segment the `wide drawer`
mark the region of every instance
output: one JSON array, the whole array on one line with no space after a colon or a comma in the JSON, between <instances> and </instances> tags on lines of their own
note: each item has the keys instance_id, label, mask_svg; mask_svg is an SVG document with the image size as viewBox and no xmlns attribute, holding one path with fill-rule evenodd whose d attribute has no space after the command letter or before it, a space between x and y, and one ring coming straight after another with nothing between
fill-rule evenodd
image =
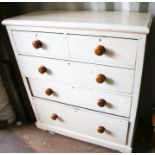
<instances>
[{"instance_id":1,"label":"wide drawer","mask_svg":"<svg viewBox=\"0 0 155 155\"><path fill-rule=\"evenodd\" d=\"M85 36L81 35L68 35L69 49L70 57L73 59L94 63L107 65L118 66L133 68L135 67L136 56L138 41L133 39L120 38L106 37ZM104 54L103 48L99 48L98 45L106 47L105 48L105 52ZM97 49L97 54L95 53L95 49Z\"/></svg>"},{"instance_id":2,"label":"wide drawer","mask_svg":"<svg viewBox=\"0 0 155 155\"><path fill-rule=\"evenodd\" d=\"M52 82L49 80L37 79L33 79L27 78L32 94L32 96L60 102L81 107L98 111L126 117L129 117L131 101L131 97L127 96L113 94L109 93L94 91L87 89L83 89L79 87L72 85L67 84L60 82Z\"/></svg>"},{"instance_id":3,"label":"wide drawer","mask_svg":"<svg viewBox=\"0 0 155 155\"><path fill-rule=\"evenodd\" d=\"M67 43L64 34L50 33L37 32L23 31L14 31L16 30L12 31L12 32L16 47L18 53L21 54L26 55L24 54L31 55L40 56L56 58L63 58L67 57Z\"/></svg>"},{"instance_id":4,"label":"wide drawer","mask_svg":"<svg viewBox=\"0 0 155 155\"><path fill-rule=\"evenodd\" d=\"M130 93L132 92L133 81L134 75L134 70L117 68L90 64L83 63L79 63L67 61L58 60L41 58L24 56L19 56L18 60L21 71L28 77L34 77L46 79L51 79L51 82L58 81L62 81L68 83L79 85L80 85L87 88L95 90L109 90ZM39 70L44 71L42 75ZM101 83L98 82L103 82Z\"/></svg>"},{"instance_id":5,"label":"wide drawer","mask_svg":"<svg viewBox=\"0 0 155 155\"><path fill-rule=\"evenodd\" d=\"M56 130L54 131L60 130L64 130L69 132L81 134L88 137L93 138L100 140L114 142L121 144L125 144L126 142L127 133L128 125L128 121L123 120L108 116L103 115L98 113L87 110L74 108L72 107L63 105L58 103L45 101L45 100L34 99L34 102L36 110L38 114L39 121L48 125L49 125Z\"/></svg>"}]
</instances>

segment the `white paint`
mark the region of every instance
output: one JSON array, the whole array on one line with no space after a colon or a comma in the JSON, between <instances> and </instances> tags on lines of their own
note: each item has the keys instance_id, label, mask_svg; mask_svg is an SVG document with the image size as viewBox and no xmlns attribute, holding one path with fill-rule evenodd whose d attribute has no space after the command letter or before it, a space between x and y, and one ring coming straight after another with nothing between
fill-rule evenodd
<instances>
[{"instance_id":1,"label":"white paint","mask_svg":"<svg viewBox=\"0 0 155 155\"><path fill-rule=\"evenodd\" d=\"M42 129L51 131L99 145L118 150L122 152L131 152L136 121L136 116L138 105L140 88L143 66L145 50L146 36L149 31L152 19L151 14L138 13L102 12L98 13L94 12L54 12L45 14L39 13L26 15L6 20L2 23L7 25L7 28L17 61L27 92L37 119L36 126ZM97 36L108 37L111 41L110 47L116 50L115 41L114 37L122 42L118 44L117 53L121 52L121 57L112 57L105 61L98 62L88 51L94 43L93 37ZM48 38L46 41L51 49L43 51L39 54L34 52L32 48L33 31L40 33L42 38ZM106 94L106 99L115 105L119 109L108 109L108 106L102 111L95 107L96 100ZM105 132L104 138L96 133L96 128L100 123L105 125L107 129L115 134L109 135ZM98 73L103 73L115 82L108 81L102 84L97 84L94 79ZM53 33L62 33L61 37L53 40L57 42L55 49L61 49L62 46L66 47L65 49L58 53L54 50L52 45L49 40L52 40ZM61 95L58 97L48 97L43 94L47 86L52 88ZM65 122L51 122L50 116L53 111L61 115ZM49 69L48 73L41 75L37 72L40 65L44 65ZM80 34L86 43L85 35L89 35L91 44L87 42L86 46L79 38ZM77 38L73 41L69 38L68 34L74 34ZM75 40L86 49L84 50L75 44ZM30 36L27 34L32 34L29 38L24 40L24 36ZM23 31L32 31L26 32L22 36ZM43 100L35 97L45 98ZM64 42L67 42L67 47L66 46ZM86 97L85 102L83 97ZM20 33L13 33L20 31ZM29 85L27 81L29 79ZM59 103L53 102L58 101ZM83 109L88 108L89 110ZM80 107L75 107L75 105Z\"/></svg>"},{"instance_id":2,"label":"white paint","mask_svg":"<svg viewBox=\"0 0 155 155\"><path fill-rule=\"evenodd\" d=\"M124 39L100 36L100 37L91 36L73 35L66 35L63 33L58 34L56 33L43 33L39 32L17 31L12 31L18 52L19 54L36 55L45 57L56 58L70 58L75 60L79 60L94 63L108 65L112 65L116 66L134 68L135 66L136 55L137 49L137 40L129 39ZM97 56L95 53L95 49L98 45L102 45L106 47L106 52L105 54L101 56ZM40 40L42 43L42 47L38 49L35 49L31 43L36 40ZM67 45L69 45L69 52L67 52ZM123 51L126 50L126 53ZM24 45L22 44L24 41ZM119 46L121 43L121 47Z\"/></svg>"},{"instance_id":3,"label":"white paint","mask_svg":"<svg viewBox=\"0 0 155 155\"><path fill-rule=\"evenodd\" d=\"M39 11L34 13L30 13L26 15L20 16L13 18L4 20L2 24L13 25L27 26L44 27L67 28L73 29L100 30L126 32L144 33L148 33L149 31L148 23L150 19L151 15L148 13L138 13L132 12L134 13L123 12L125 13L117 12L101 12L81 11Z\"/></svg>"},{"instance_id":4,"label":"white paint","mask_svg":"<svg viewBox=\"0 0 155 155\"><path fill-rule=\"evenodd\" d=\"M67 57L67 42L65 38L65 35L56 33L46 33L36 32L18 31L12 31L16 46L17 49L19 54L25 54L36 55L50 57L64 58ZM37 41L35 40L40 40L42 43L42 47L38 49L35 49L32 44L32 42ZM23 43L24 41L24 45Z\"/></svg>"},{"instance_id":5,"label":"white paint","mask_svg":"<svg viewBox=\"0 0 155 155\"><path fill-rule=\"evenodd\" d=\"M116 150L126 153L124 152L129 153L132 151L131 147L124 145L116 143L115 143L108 141L102 140L92 137L82 134L78 133L79 132L74 132L67 130L66 130L62 128L55 128L50 125L37 121L36 124L37 127L43 130L47 131L47 130L56 132L63 135L73 138L78 139L82 141L84 141L90 143L91 143L105 147L110 148L114 150Z\"/></svg>"},{"instance_id":6,"label":"white paint","mask_svg":"<svg viewBox=\"0 0 155 155\"><path fill-rule=\"evenodd\" d=\"M72 59L85 61L88 62L95 63L99 64L116 66L123 67L127 67L134 68L135 66L136 55L137 49L137 40L127 39L121 38L101 37L88 36L76 35L70 35L68 36L69 48L70 56ZM101 45L105 47L106 49L106 53L101 56L97 56L95 53L95 48L99 45Z\"/></svg>"},{"instance_id":7,"label":"white paint","mask_svg":"<svg viewBox=\"0 0 155 155\"><path fill-rule=\"evenodd\" d=\"M120 144L125 144L126 142L126 138L128 125L128 121L123 120L105 116L103 114L92 112L85 110L83 110L76 108L65 106L61 104L57 104L53 102L50 102L38 99L34 99L35 107L37 111L39 117L39 121L42 123L48 124L52 126L52 128L59 129L69 130L72 132L76 132L85 136L92 137L104 141L109 141ZM100 126L104 126L106 130L103 134L97 132L97 128ZM51 119L51 115L55 112L58 116L58 119L54 120ZM116 128L116 126L121 126L121 128Z\"/></svg>"},{"instance_id":8,"label":"white paint","mask_svg":"<svg viewBox=\"0 0 155 155\"><path fill-rule=\"evenodd\" d=\"M94 90L100 90L100 91L104 90L117 91L127 93L132 93L132 86L134 75L134 70L129 69L115 68L110 67L106 66L103 66L92 64L67 61L52 59L39 58L35 57L23 56L19 56L19 59L20 67L23 73L26 77L33 77L37 78L48 79L52 82L56 81L60 81L77 85L83 86L84 88L88 88ZM98 74L104 74L106 78L105 82L104 82L100 84L96 82L96 78ZM47 68L47 73L41 74L38 71L39 67L43 65Z\"/></svg>"},{"instance_id":9,"label":"white paint","mask_svg":"<svg viewBox=\"0 0 155 155\"><path fill-rule=\"evenodd\" d=\"M30 88L32 92L32 96L38 97L50 100L52 100L60 102L67 104L74 105L80 107L88 108L89 109L108 113L126 117L129 117L130 111L131 101L132 97L128 96L115 94L97 91L95 91L88 89L83 89L82 87L64 83L60 81L61 82L55 82L57 81L52 82L49 80L39 79L35 79L37 78L31 79L29 77L28 81ZM106 100L107 104L103 107L99 107L97 103L99 99L103 99ZM47 88L51 88L55 93L49 96L45 94L45 92Z\"/></svg>"},{"instance_id":10,"label":"white paint","mask_svg":"<svg viewBox=\"0 0 155 155\"><path fill-rule=\"evenodd\" d=\"M128 143L126 144L131 145L132 145L133 140L134 136L134 134L133 134L135 129L136 117L138 106L140 92L140 88L142 75L144 60L145 51L146 39L146 35L145 35L139 39L138 51L140 51L137 54L136 68L135 73L135 79L133 85L134 83L133 95L131 111L131 115L129 119L130 123L129 134Z\"/></svg>"}]
</instances>

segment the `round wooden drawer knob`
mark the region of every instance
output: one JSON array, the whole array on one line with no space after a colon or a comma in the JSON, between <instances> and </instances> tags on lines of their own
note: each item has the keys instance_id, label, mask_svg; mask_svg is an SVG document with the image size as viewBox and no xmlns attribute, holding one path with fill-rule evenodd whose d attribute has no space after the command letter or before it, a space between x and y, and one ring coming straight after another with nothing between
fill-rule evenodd
<instances>
[{"instance_id":1,"label":"round wooden drawer knob","mask_svg":"<svg viewBox=\"0 0 155 155\"><path fill-rule=\"evenodd\" d=\"M99 56L103 55L106 51L105 47L101 45L98 45L95 50L95 54Z\"/></svg>"},{"instance_id":2,"label":"round wooden drawer knob","mask_svg":"<svg viewBox=\"0 0 155 155\"><path fill-rule=\"evenodd\" d=\"M51 118L52 120L56 120L58 117L58 115L54 113L51 115Z\"/></svg>"},{"instance_id":3,"label":"round wooden drawer knob","mask_svg":"<svg viewBox=\"0 0 155 155\"><path fill-rule=\"evenodd\" d=\"M42 42L40 40L36 40L32 42L33 47L37 49L41 47L42 47Z\"/></svg>"},{"instance_id":4,"label":"round wooden drawer knob","mask_svg":"<svg viewBox=\"0 0 155 155\"><path fill-rule=\"evenodd\" d=\"M103 83L106 79L106 77L102 74L98 74L96 78L96 82L99 83Z\"/></svg>"},{"instance_id":5,"label":"round wooden drawer knob","mask_svg":"<svg viewBox=\"0 0 155 155\"><path fill-rule=\"evenodd\" d=\"M106 101L103 99L99 99L97 103L99 107L104 107L106 105Z\"/></svg>"},{"instance_id":6,"label":"round wooden drawer knob","mask_svg":"<svg viewBox=\"0 0 155 155\"><path fill-rule=\"evenodd\" d=\"M52 94L53 94L53 90L49 88L47 90L46 88L45 94L49 96Z\"/></svg>"},{"instance_id":7,"label":"round wooden drawer knob","mask_svg":"<svg viewBox=\"0 0 155 155\"><path fill-rule=\"evenodd\" d=\"M105 129L103 126L99 126L97 129L98 133L104 133Z\"/></svg>"},{"instance_id":8,"label":"round wooden drawer knob","mask_svg":"<svg viewBox=\"0 0 155 155\"><path fill-rule=\"evenodd\" d=\"M42 74L46 73L47 70L45 66L40 66L38 70L40 74L41 73Z\"/></svg>"}]
</instances>

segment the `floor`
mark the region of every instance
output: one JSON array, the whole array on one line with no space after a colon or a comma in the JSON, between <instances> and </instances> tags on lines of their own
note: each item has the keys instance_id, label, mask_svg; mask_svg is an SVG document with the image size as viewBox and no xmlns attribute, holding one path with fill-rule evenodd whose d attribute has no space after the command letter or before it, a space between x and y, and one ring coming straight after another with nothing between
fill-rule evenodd
<instances>
[{"instance_id":1,"label":"floor","mask_svg":"<svg viewBox=\"0 0 155 155\"><path fill-rule=\"evenodd\" d=\"M8 128L4 130L0 130L0 153L4 152L11 153L9 152L18 153L37 153L35 152L42 153L91 153L113 153L117 152L117 151L94 145L84 142L74 139L66 137L61 135L55 134L51 134L48 132L38 129L32 124L32 125L13 126Z\"/></svg>"}]
</instances>

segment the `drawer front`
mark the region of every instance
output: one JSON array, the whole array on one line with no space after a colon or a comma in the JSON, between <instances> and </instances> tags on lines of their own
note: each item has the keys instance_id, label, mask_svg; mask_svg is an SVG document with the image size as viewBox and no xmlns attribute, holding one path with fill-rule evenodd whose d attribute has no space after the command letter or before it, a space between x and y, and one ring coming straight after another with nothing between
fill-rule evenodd
<instances>
[{"instance_id":1,"label":"drawer front","mask_svg":"<svg viewBox=\"0 0 155 155\"><path fill-rule=\"evenodd\" d=\"M67 85L61 82L51 82L50 80L32 79L28 79L29 85L33 96L42 98L55 101L62 102L68 104L86 108L98 111L122 116L129 117L131 100L131 97L127 96L111 94L112 93L98 92L87 89L82 89L82 88L71 85Z\"/></svg>"},{"instance_id":2,"label":"drawer front","mask_svg":"<svg viewBox=\"0 0 155 155\"><path fill-rule=\"evenodd\" d=\"M54 128L65 130L69 130L71 132L82 134L89 137L95 138L100 140L114 142L122 144L125 144L127 135L128 122L124 120L117 119L113 117L110 117L102 115L98 113L86 110L78 109L60 104L37 99L34 99L34 103L38 113L39 121L46 124L50 125ZM99 132L103 132L104 133L99 133ZM103 128L105 128L105 132L104 130Z\"/></svg>"},{"instance_id":3,"label":"drawer front","mask_svg":"<svg viewBox=\"0 0 155 155\"><path fill-rule=\"evenodd\" d=\"M70 57L73 59L82 60L82 61L94 63L107 65L118 66L134 68L135 66L136 54L138 41L136 40L120 38L103 37L83 36L73 35L69 35L68 37L69 47ZM106 50L105 49L105 53L103 52L104 50L103 49L98 47L98 45L104 46ZM95 49L97 50L97 54L95 53Z\"/></svg>"},{"instance_id":4,"label":"drawer front","mask_svg":"<svg viewBox=\"0 0 155 155\"><path fill-rule=\"evenodd\" d=\"M95 90L101 90L99 91L106 90L118 91L122 92L131 93L132 91L133 80L134 74L134 70L117 68L111 67L102 66L90 64L79 63L66 61L56 60L50 59L38 58L23 56L19 56L19 62L21 71L28 77L34 77L46 79L49 78L53 81L50 82L59 81L79 85L83 86L83 87ZM43 73L45 74L41 74L38 70L42 69L42 65L46 68L46 72ZM103 83L98 83L98 82L102 82Z\"/></svg>"},{"instance_id":5,"label":"drawer front","mask_svg":"<svg viewBox=\"0 0 155 155\"><path fill-rule=\"evenodd\" d=\"M34 32L18 31L12 31L13 36L16 46L17 50L19 54L33 55L40 56L58 58L63 58L67 57L67 43L64 35L63 34L49 33ZM39 41L41 42L38 42Z\"/></svg>"}]
</instances>

